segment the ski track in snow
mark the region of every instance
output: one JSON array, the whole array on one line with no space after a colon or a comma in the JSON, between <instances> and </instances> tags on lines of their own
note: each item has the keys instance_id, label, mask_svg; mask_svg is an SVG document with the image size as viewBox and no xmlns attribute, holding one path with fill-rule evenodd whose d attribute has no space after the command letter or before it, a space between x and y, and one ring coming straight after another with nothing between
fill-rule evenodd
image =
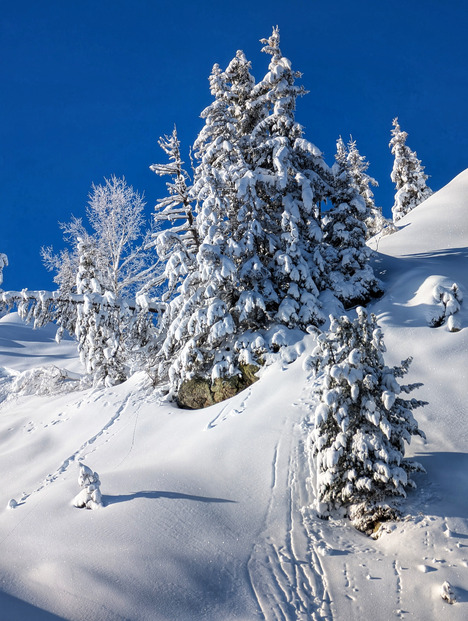
<instances>
[{"instance_id":1,"label":"ski track in snow","mask_svg":"<svg viewBox=\"0 0 468 621\"><path fill-rule=\"evenodd\" d=\"M248 564L248 569L251 585L264 618L268 621L330 620L333 618L331 610L327 582L319 555L304 526L301 509L307 498L306 494L302 452L296 428L284 431L276 448L273 459L271 493L263 530L258 541L253 548ZM279 515L283 503L280 498L287 496L288 515Z\"/></svg>"},{"instance_id":2,"label":"ski track in snow","mask_svg":"<svg viewBox=\"0 0 468 621\"><path fill-rule=\"evenodd\" d=\"M98 446L94 443L102 436L118 421L128 405L133 393L129 393L125 398L115 413L98 432L81 444L79 448L62 462L62 464L52 473L48 474L40 485L36 489L29 493L23 493L18 503L18 506L25 504L26 500L33 495L41 491L55 481L68 470L69 466L77 461L82 460L90 454L97 450ZM95 402L102 398L103 395L99 395L94 401ZM83 405L82 401L76 405L79 409ZM88 453L84 454L84 452L88 447L92 447ZM112 436L111 435L106 441L108 443Z\"/></svg>"},{"instance_id":3,"label":"ski track in snow","mask_svg":"<svg viewBox=\"0 0 468 621\"><path fill-rule=\"evenodd\" d=\"M220 423L225 421L232 416L241 414L245 411L248 400L252 393L252 389L248 388L246 396L245 397L243 392L239 393L243 397L242 401L238 407L231 408L228 410L231 404L231 400L228 400L228 402L214 418L207 425L206 429L212 429L216 427Z\"/></svg>"}]
</instances>

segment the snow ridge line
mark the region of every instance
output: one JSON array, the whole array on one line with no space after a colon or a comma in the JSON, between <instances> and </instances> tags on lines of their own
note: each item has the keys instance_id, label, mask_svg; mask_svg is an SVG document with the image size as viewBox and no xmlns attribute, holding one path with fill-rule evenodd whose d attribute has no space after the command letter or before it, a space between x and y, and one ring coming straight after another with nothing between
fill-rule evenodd
<instances>
[{"instance_id":1,"label":"snow ridge line","mask_svg":"<svg viewBox=\"0 0 468 621\"><path fill-rule=\"evenodd\" d=\"M272 465L272 482L270 502L265 519L264 529L253 549L248 562L248 571L252 588L264 618L268 621L331 621L332 617L326 580L319 556L314 550L303 522L301 508L305 492L299 483L303 479L300 464L297 430L290 427L283 434L275 449ZM287 515L281 515L285 496L287 500ZM281 473L286 471L288 476L281 478Z\"/></svg>"}]
</instances>

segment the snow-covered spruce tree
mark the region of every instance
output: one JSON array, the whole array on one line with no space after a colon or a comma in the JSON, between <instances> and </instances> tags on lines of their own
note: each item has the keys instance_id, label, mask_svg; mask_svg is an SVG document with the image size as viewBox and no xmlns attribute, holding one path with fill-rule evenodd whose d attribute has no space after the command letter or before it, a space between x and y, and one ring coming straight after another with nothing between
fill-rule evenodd
<instances>
[{"instance_id":1,"label":"snow-covered spruce tree","mask_svg":"<svg viewBox=\"0 0 468 621\"><path fill-rule=\"evenodd\" d=\"M240 365L253 362L263 345L258 338L236 339L247 331L266 324L264 295L271 295L268 272L262 261L264 250L270 248L264 228L266 217L259 213L265 206L256 195L253 175L245 158L247 147L246 142L254 113L247 105L254 82L249 70L251 65L240 50L224 72L215 64L210 80L211 90L215 101L201 113L206 123L194 145L197 164L194 170L194 181L191 193L197 205L196 233L199 244L195 263L179 287L179 296L169 302L167 313L171 318L159 356L160 378L167 374L175 391L185 380L200 376L208 378L214 383L220 378L242 376Z\"/></svg>"},{"instance_id":2,"label":"snow-covered spruce tree","mask_svg":"<svg viewBox=\"0 0 468 621\"><path fill-rule=\"evenodd\" d=\"M378 183L375 179L367 174L369 164L364 156L360 154L357 148L356 141L351 138L347 146L347 168L353 185L364 199L368 212L365 222L367 230L366 240L380 233L384 235L391 234L397 230L392 221L384 217L381 208L375 205L373 193L370 186L378 187Z\"/></svg>"},{"instance_id":3,"label":"snow-covered spruce tree","mask_svg":"<svg viewBox=\"0 0 468 621\"><path fill-rule=\"evenodd\" d=\"M155 247L160 261L165 267L156 282L157 287L165 283L165 290L162 296L162 300L170 300L180 283L193 268L195 264L195 259L199 246L198 234L195 225L195 214L193 208L193 201L190 195L189 174L185 171L180 150L180 142L178 138L176 127L171 136L160 137L158 143L169 159L168 163L151 165L150 169L160 176L170 176L173 180L166 182L167 196L157 201L154 217L157 231L153 234L153 241L148 245ZM160 228L159 223L170 223L169 228Z\"/></svg>"},{"instance_id":4,"label":"snow-covered spruce tree","mask_svg":"<svg viewBox=\"0 0 468 621\"><path fill-rule=\"evenodd\" d=\"M98 249L92 239L80 239L78 241L79 263L76 284L77 294L83 295L83 304L76 304L76 314L75 333L78 343L78 349L81 361L84 365L87 373L92 378L94 385L103 384L110 386L125 380L125 353L121 343L122 310L118 306L102 304L107 299L112 302L115 298L112 292L106 291L101 284L103 279L98 267Z\"/></svg>"},{"instance_id":5,"label":"snow-covered spruce tree","mask_svg":"<svg viewBox=\"0 0 468 621\"><path fill-rule=\"evenodd\" d=\"M304 138L302 128L295 120L296 99L307 92L295 82L301 75L298 71L294 71L289 60L283 56L279 46L280 40L278 28L274 28L270 39L262 39L263 51L271 56L267 75L253 88L251 107L255 109L265 108L267 112L258 122L251 133L249 158L255 179L257 196L267 205L270 221L274 224L269 235L273 257L268 266L274 291L278 299L274 316L277 321L289 326L319 325L323 320L318 299L318 285L324 266L321 250L321 237L319 204L326 191L324 179L329 171L319 150Z\"/></svg>"},{"instance_id":6,"label":"snow-covered spruce tree","mask_svg":"<svg viewBox=\"0 0 468 621\"><path fill-rule=\"evenodd\" d=\"M341 137L337 142L337 151L333 168L334 179L331 199L332 205L329 211L324 214L322 222L328 271L325 277L325 282L339 300L348 308L355 305L364 303L381 291L379 283L370 264L372 250L366 245L367 231L366 221L372 217L371 209L355 186L345 145Z\"/></svg>"},{"instance_id":7,"label":"snow-covered spruce tree","mask_svg":"<svg viewBox=\"0 0 468 621\"><path fill-rule=\"evenodd\" d=\"M213 385L222 378L229 380L243 374L243 367L261 365L262 358L272 345L266 332L275 322L290 327L316 325L322 321L314 275L322 268L320 252L319 193L324 187L323 176L328 170L318 149L302 138L302 129L294 120L296 97L305 91L294 84L298 75L279 51L279 35L276 28L263 49L273 57L267 75L256 87L250 72L250 64L239 51L224 72L215 64L210 80L214 102L201 114L206 123L195 143L196 166L191 194L196 202L196 227L200 244L193 273L180 287L180 294L169 305L178 304L178 313L168 329L161 351L161 368L170 378L173 390L177 392L185 380L200 376L211 379Z\"/></svg>"},{"instance_id":8,"label":"snow-covered spruce tree","mask_svg":"<svg viewBox=\"0 0 468 621\"><path fill-rule=\"evenodd\" d=\"M153 164L149 168L160 176L168 176L172 179L166 183L167 195L158 201L155 207L154 219L156 224L156 231L150 244L156 249L161 269L154 283L161 289L161 299L165 304L165 308L158 318L156 335L151 346L146 366L148 373L155 383L167 378L167 374L174 352L174 344L168 334L172 327L180 318L185 293L197 288L199 281L196 256L200 245L195 220L196 216L190 191L189 176L184 167L176 127L171 136L160 137L159 144L168 157L169 162L164 164Z\"/></svg>"},{"instance_id":9,"label":"snow-covered spruce tree","mask_svg":"<svg viewBox=\"0 0 468 621\"><path fill-rule=\"evenodd\" d=\"M428 177L424 172L424 168L417 157L417 153L411 150L406 144L407 132L402 131L398 122L398 117L393 120L392 138L389 145L394 156L394 163L391 175L392 180L396 186L395 202L392 208L393 218L394 224L415 207L432 195L432 191L426 184Z\"/></svg>"},{"instance_id":10,"label":"snow-covered spruce tree","mask_svg":"<svg viewBox=\"0 0 468 621\"><path fill-rule=\"evenodd\" d=\"M348 317L331 318L330 329L319 336L317 345L306 366L315 371L313 397L319 400L312 419L314 427L310 437L312 476L315 480L316 508L324 518L335 508L345 507L355 527L367 532L378 517L383 522L385 514L393 515L395 511L383 505L389 497L406 496L406 489L415 487L410 473L424 470L420 464L404 458L405 443L409 444L412 436L424 436L413 415L412 411L426 402L403 397L422 384L401 385L398 380L408 372L411 358L394 367L386 367L383 355L385 348L382 332L374 315L368 315L364 308L358 306L356 319L352 321Z\"/></svg>"}]
</instances>

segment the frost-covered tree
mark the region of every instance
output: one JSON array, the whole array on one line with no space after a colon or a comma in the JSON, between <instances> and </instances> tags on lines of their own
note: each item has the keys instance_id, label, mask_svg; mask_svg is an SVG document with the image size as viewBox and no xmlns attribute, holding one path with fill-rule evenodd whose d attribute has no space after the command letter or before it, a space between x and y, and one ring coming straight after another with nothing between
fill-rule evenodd
<instances>
[{"instance_id":1,"label":"frost-covered tree","mask_svg":"<svg viewBox=\"0 0 468 621\"><path fill-rule=\"evenodd\" d=\"M98 473L92 471L89 467L82 463L81 462L79 471L78 484L82 489L75 497L73 500L73 505L78 508L96 509L103 506L100 488L100 481Z\"/></svg>"},{"instance_id":2,"label":"frost-covered tree","mask_svg":"<svg viewBox=\"0 0 468 621\"><path fill-rule=\"evenodd\" d=\"M424 168L417 157L417 153L411 150L406 144L407 132L402 131L398 122L398 117L393 120L392 138L389 145L394 158L394 163L391 175L392 180L396 186L395 202L392 208L393 220L395 223L415 207L432 195L432 191L426 184L428 177L424 172Z\"/></svg>"},{"instance_id":3,"label":"frost-covered tree","mask_svg":"<svg viewBox=\"0 0 468 621\"><path fill-rule=\"evenodd\" d=\"M412 436L424 436L413 415L413 410L426 403L404 396L422 384L401 385L399 381L408 371L411 359L404 360L400 366L390 367L385 365L383 335L374 315L369 315L362 307L358 307L356 319L352 321L344 316L338 319L331 317L330 329L318 337L317 345L307 364L315 371L314 396L318 401L312 420L314 426L311 435L312 472L315 480L316 508L325 517L333 508L346 507L357 529L367 530L369 515L375 514L376 508L389 497L406 496L406 490L415 486L410 474L423 470L420 464L404 458L406 444L410 443Z\"/></svg>"},{"instance_id":4,"label":"frost-covered tree","mask_svg":"<svg viewBox=\"0 0 468 621\"><path fill-rule=\"evenodd\" d=\"M371 209L357 189L351 172L346 147L341 137L337 142L336 160L332 170L334 177L331 198L332 205L329 211L324 214L322 222L326 247L327 267L325 282L339 300L347 307L366 302L381 290L369 261L373 251L366 245L367 231L366 221L372 217Z\"/></svg>"},{"instance_id":5,"label":"frost-covered tree","mask_svg":"<svg viewBox=\"0 0 468 621\"><path fill-rule=\"evenodd\" d=\"M117 297L132 295L144 286L149 279L153 279L158 270L154 256L148 247L150 232L146 231L144 213L145 202L140 194L127 184L126 180L113 176L100 185L93 185L86 212L91 232L88 232L81 218L72 217L71 222L61 224L65 240L71 247L55 255L51 247L42 249L43 260L48 269L56 272L55 281L63 294L76 292L76 277L79 261L78 245L80 239L93 238L103 286Z\"/></svg>"},{"instance_id":6,"label":"frost-covered tree","mask_svg":"<svg viewBox=\"0 0 468 621\"><path fill-rule=\"evenodd\" d=\"M54 278L59 290L41 305L36 300L31 308L36 324L43 325L48 319L58 323L57 341L65 330L77 337L79 350L87 371L96 383L103 381L112 383L125 380L124 368L134 369L139 357L145 357L145 351L154 331L154 323L147 310L150 304L149 295L157 283L160 270L155 253L149 247L150 233L145 230L143 198L125 180L112 177L100 185L93 185L89 198L87 216L92 233L88 231L80 218L72 217L71 221L61 225L65 240L70 246L56 255L51 248L42 248L42 257L47 268L57 273ZM87 275L87 270L95 271L95 276ZM133 303L133 311L129 313L129 302Z\"/></svg>"},{"instance_id":7,"label":"frost-covered tree","mask_svg":"<svg viewBox=\"0 0 468 621\"><path fill-rule=\"evenodd\" d=\"M366 172L369 166L369 163L364 156L360 154L355 140L351 138L347 146L347 168L353 185L364 199L368 212L365 222L367 229L366 240L380 233L386 235L397 231L392 221L384 217L381 208L375 205L373 193L370 186L377 187L379 183Z\"/></svg>"},{"instance_id":8,"label":"frost-covered tree","mask_svg":"<svg viewBox=\"0 0 468 621\"><path fill-rule=\"evenodd\" d=\"M8 258L6 254L2 253L0 253L0 286L3 282L3 271L4 267L8 266Z\"/></svg>"},{"instance_id":9,"label":"frost-covered tree","mask_svg":"<svg viewBox=\"0 0 468 621\"><path fill-rule=\"evenodd\" d=\"M85 367L87 374L91 376L95 385L103 383L108 386L121 382L126 379L125 368L125 352L122 346L122 331L121 308L115 305L106 305L102 303L107 300L112 302L115 298L112 292L106 291L102 284L103 279L99 267L98 250L95 243L89 239L78 239L79 266L76 281L76 289L78 294L83 296L83 303L76 306L76 313L75 333L78 343L78 349L81 361Z\"/></svg>"}]
</instances>

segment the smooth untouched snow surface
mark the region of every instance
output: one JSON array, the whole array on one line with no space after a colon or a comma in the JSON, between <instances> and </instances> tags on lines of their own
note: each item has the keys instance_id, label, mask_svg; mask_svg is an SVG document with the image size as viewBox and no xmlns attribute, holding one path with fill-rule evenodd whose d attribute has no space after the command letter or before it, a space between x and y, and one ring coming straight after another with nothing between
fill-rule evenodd
<instances>
[{"instance_id":1,"label":"smooth untouched snow surface","mask_svg":"<svg viewBox=\"0 0 468 621\"><path fill-rule=\"evenodd\" d=\"M304 443L312 404L302 359L314 347L311 335L263 373L259 382L233 399L202 411L185 411L161 402L145 388L145 376L139 375L115 388L27 396L11 395L12 382L19 372L52 364L76 374L81 368L71 340L55 345L53 326L35 332L14 314L0 318L0 466L3 478L0 493L0 620L157 620L344 619L387 621L391 619L468 619L468 426L467 421L468 281L466 268L468 247L468 170L400 221L401 231L378 242L377 266L387 293L372 306L384 331L388 364L394 364L410 355L414 357L408 381L424 382L415 396L430 403L415 413L428 441L416 440L408 450L426 467L427 475L417 475L418 489L401 504L405 519L388 525L376 541L356 531L344 519L321 521L309 507L312 501ZM428 319L438 307L432 296L435 285L451 286L455 281L466 296L459 313L462 330L451 333L446 326L428 328ZM99 473L104 507L96 510L76 509L71 502L79 491L78 476L81 461ZM448 581L458 601L451 605L441 599L442 585Z\"/></svg>"}]
</instances>

